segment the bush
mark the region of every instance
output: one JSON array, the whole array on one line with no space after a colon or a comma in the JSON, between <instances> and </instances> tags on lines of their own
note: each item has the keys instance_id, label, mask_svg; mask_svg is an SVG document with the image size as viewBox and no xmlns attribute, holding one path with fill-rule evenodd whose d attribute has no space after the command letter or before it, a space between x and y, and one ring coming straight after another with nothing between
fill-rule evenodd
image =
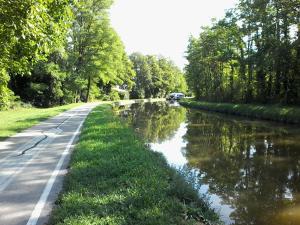
<instances>
[{"instance_id":1,"label":"bush","mask_svg":"<svg viewBox=\"0 0 300 225\"><path fill-rule=\"evenodd\" d=\"M115 101L120 100L120 97L118 92L113 90L112 92L111 90L111 93L109 95L111 101Z\"/></svg>"},{"instance_id":2,"label":"bush","mask_svg":"<svg viewBox=\"0 0 300 225\"><path fill-rule=\"evenodd\" d=\"M9 79L9 77L5 70L3 69L1 70L0 68L0 110L4 110L9 108L12 101L13 103L14 99L14 95L12 91L7 87Z\"/></svg>"}]
</instances>

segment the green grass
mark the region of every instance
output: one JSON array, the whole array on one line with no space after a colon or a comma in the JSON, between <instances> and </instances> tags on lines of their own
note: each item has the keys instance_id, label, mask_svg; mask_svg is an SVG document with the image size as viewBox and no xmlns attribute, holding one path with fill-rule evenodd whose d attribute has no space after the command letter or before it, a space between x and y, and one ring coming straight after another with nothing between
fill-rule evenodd
<instances>
[{"instance_id":1,"label":"green grass","mask_svg":"<svg viewBox=\"0 0 300 225\"><path fill-rule=\"evenodd\" d=\"M49 224L84 225L121 225L125 224L140 225L157 225L196 224L200 225L201 217L216 221L218 217L209 207L205 200L200 199L196 191L184 179L178 172L168 166L167 162L161 154L150 151L143 141L128 124L113 115L111 107L107 105L103 105L96 108L87 118L78 143L73 153L70 165L70 169L65 181L63 190L57 202L50 220Z\"/></svg>"},{"instance_id":2,"label":"green grass","mask_svg":"<svg viewBox=\"0 0 300 225\"><path fill-rule=\"evenodd\" d=\"M251 118L253 118L269 120L288 123L293 123L295 124L300 123L300 107L289 107L277 105L266 105L244 104L218 103L202 102L189 99L180 100L180 104L187 107L206 110L213 111L230 114L244 116Z\"/></svg>"},{"instance_id":3,"label":"green grass","mask_svg":"<svg viewBox=\"0 0 300 225\"><path fill-rule=\"evenodd\" d=\"M0 111L0 141L19 132L25 129L37 124L42 121L48 118L56 115L62 112L77 106L81 104L71 104L67 105L50 108L32 108L34 107L26 108L21 108L13 109L5 111Z\"/></svg>"}]
</instances>

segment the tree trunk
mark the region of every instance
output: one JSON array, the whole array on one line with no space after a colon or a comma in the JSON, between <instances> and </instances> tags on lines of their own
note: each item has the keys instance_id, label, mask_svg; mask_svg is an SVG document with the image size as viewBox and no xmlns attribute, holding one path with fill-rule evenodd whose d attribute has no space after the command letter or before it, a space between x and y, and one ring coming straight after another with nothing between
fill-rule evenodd
<instances>
[{"instance_id":1,"label":"tree trunk","mask_svg":"<svg viewBox=\"0 0 300 225\"><path fill-rule=\"evenodd\" d=\"M231 63L230 67L231 65L230 80L230 97L231 95L230 99L231 97L230 101L233 102L234 102L234 67Z\"/></svg>"},{"instance_id":2,"label":"tree trunk","mask_svg":"<svg viewBox=\"0 0 300 225\"><path fill-rule=\"evenodd\" d=\"M88 76L88 82L87 89L86 102L85 100L86 104L89 100L90 91L91 87L91 76Z\"/></svg>"},{"instance_id":3,"label":"tree trunk","mask_svg":"<svg viewBox=\"0 0 300 225\"><path fill-rule=\"evenodd\" d=\"M280 52L281 51L281 47L280 34L281 30L280 23L279 12L279 8L276 3L275 5L276 9L276 46L275 65L275 86L275 90L274 92L276 101L280 100L281 86L281 63L282 65Z\"/></svg>"}]
</instances>

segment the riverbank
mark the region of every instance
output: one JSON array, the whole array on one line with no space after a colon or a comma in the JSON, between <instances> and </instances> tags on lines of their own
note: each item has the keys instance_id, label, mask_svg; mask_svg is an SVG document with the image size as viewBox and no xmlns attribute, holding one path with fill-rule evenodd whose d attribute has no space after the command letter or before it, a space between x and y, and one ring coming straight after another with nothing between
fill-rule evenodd
<instances>
[{"instance_id":1,"label":"riverbank","mask_svg":"<svg viewBox=\"0 0 300 225\"><path fill-rule=\"evenodd\" d=\"M212 221L218 221L218 216L209 207L207 202L199 198L198 193L184 179L177 171L169 167L165 159L161 154L151 151L129 125L113 114L111 107L107 105L100 105L90 114L86 120L78 143L73 153L69 172L65 180L64 187L50 220L49 224L119 224L137 224L141 225L152 224L162 225L187 224L202 224L203 218Z\"/></svg>"},{"instance_id":2,"label":"riverbank","mask_svg":"<svg viewBox=\"0 0 300 225\"><path fill-rule=\"evenodd\" d=\"M67 110L75 107L80 105L80 103L72 104L60 106L49 108L21 107L4 111L0 111L0 141L17 133L25 129L33 126L44 120L57 115Z\"/></svg>"},{"instance_id":3,"label":"riverbank","mask_svg":"<svg viewBox=\"0 0 300 225\"><path fill-rule=\"evenodd\" d=\"M191 99L185 99L180 101L180 104L184 106L196 109L200 109L235 115L244 116L251 118L261 119L274 121L287 123L298 124L300 123L300 107L290 107L275 105L266 105L244 104L218 103L202 102Z\"/></svg>"}]
</instances>

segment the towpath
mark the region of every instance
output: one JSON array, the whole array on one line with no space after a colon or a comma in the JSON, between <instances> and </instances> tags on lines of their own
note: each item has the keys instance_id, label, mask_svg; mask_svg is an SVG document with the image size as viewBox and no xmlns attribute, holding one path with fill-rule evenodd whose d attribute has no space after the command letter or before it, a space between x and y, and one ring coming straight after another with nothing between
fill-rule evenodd
<instances>
[{"instance_id":1,"label":"towpath","mask_svg":"<svg viewBox=\"0 0 300 225\"><path fill-rule=\"evenodd\" d=\"M79 107L72 109L45 121L12 137L0 142L0 225L39 225L43 224L47 221L54 202L62 186L62 181L66 171L73 145L75 143L83 123L86 117L89 113L97 104L86 104Z\"/></svg>"}]
</instances>

